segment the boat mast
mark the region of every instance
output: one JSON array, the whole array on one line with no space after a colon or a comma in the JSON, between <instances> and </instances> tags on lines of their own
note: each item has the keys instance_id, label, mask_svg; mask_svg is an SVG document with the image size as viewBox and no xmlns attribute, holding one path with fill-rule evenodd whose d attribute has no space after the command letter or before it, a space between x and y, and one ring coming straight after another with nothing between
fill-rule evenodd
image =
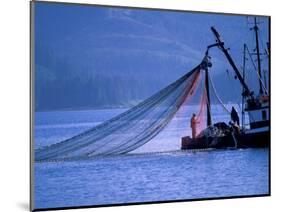
<instances>
[{"instance_id":1,"label":"boat mast","mask_svg":"<svg viewBox=\"0 0 281 212\"><path fill-rule=\"evenodd\" d=\"M212 65L210 61L209 62L208 50L207 50L204 58L201 64L201 70L202 68L205 72L205 85L207 101L206 107L207 111L207 126L211 126L212 125L211 110L210 94L209 91L209 73L208 67L211 67Z\"/></svg>"},{"instance_id":2,"label":"boat mast","mask_svg":"<svg viewBox=\"0 0 281 212\"><path fill-rule=\"evenodd\" d=\"M259 88L259 93L262 94L264 93L262 86L262 81L261 66L260 53L259 44L258 31L259 29L257 25L257 20L255 16L254 21L254 26L253 28L255 32L256 44L256 51L257 55L258 69L259 80L259 84L260 90Z\"/></svg>"},{"instance_id":3,"label":"boat mast","mask_svg":"<svg viewBox=\"0 0 281 212\"><path fill-rule=\"evenodd\" d=\"M246 48L247 48L246 44L244 44L243 55L243 79L245 82L245 74L246 60L247 60L246 55ZM244 124L245 117L244 114L245 114L244 109L244 102L245 98L243 94L242 96L242 109L241 111L242 115L241 113L242 117L242 130L244 127L245 122ZM243 86L242 93L246 92L245 91L244 87Z\"/></svg>"},{"instance_id":4,"label":"boat mast","mask_svg":"<svg viewBox=\"0 0 281 212\"><path fill-rule=\"evenodd\" d=\"M210 100L209 87L209 72L207 67L205 70L205 84L207 99L207 107L206 105L207 109L207 126L211 126L212 125L211 112L211 104Z\"/></svg>"}]
</instances>

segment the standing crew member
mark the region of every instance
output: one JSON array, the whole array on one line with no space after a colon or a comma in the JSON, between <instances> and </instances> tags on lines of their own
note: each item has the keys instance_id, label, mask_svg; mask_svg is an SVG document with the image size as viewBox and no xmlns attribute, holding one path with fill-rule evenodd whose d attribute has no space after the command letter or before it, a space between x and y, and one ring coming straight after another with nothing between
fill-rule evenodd
<instances>
[{"instance_id":1,"label":"standing crew member","mask_svg":"<svg viewBox=\"0 0 281 212\"><path fill-rule=\"evenodd\" d=\"M195 138L197 133L197 128L196 130L197 126L196 128L197 123L199 123L197 120L196 114L194 112L193 114L190 122L192 131L192 138L194 139Z\"/></svg>"},{"instance_id":2,"label":"standing crew member","mask_svg":"<svg viewBox=\"0 0 281 212\"><path fill-rule=\"evenodd\" d=\"M233 123L238 125L239 127L239 116L235 108L233 107L232 106L231 115L231 119L233 122Z\"/></svg>"}]
</instances>

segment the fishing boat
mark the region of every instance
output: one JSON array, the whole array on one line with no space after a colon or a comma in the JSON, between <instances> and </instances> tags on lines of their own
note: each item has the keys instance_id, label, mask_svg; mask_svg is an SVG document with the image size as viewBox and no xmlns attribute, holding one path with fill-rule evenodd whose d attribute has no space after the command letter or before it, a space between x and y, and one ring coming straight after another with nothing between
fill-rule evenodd
<instances>
[{"instance_id":1,"label":"fishing boat","mask_svg":"<svg viewBox=\"0 0 281 212\"><path fill-rule=\"evenodd\" d=\"M210 27L215 37L216 42L213 44L208 46L205 56L205 62L202 64L205 71L205 85L207 93L207 103L206 107L207 111L207 128L200 132L196 137L192 138L189 136L182 137L181 149L185 150L188 149L217 148L261 148L270 146L270 95L264 84L261 73L261 57L259 42L259 36L258 32L259 28L255 17L253 30L255 35L256 46L254 55L257 57L257 71L259 87L259 92L256 96L253 91L251 91L245 80L245 62L246 60L245 55L247 51L251 57L251 55L246 44L244 44L243 74L241 74L224 43L218 31L214 27ZM209 50L214 47L220 48L233 70L242 87L242 126L230 122L227 124L223 122L212 124L211 109L211 104L209 92L209 83L208 70L211 65L209 58ZM246 112L249 118L249 127L245 127L244 118ZM267 43L268 48L266 52L268 56L270 51L269 47L269 43Z\"/></svg>"},{"instance_id":2,"label":"fishing boat","mask_svg":"<svg viewBox=\"0 0 281 212\"><path fill-rule=\"evenodd\" d=\"M260 90L258 96L251 91L245 80L244 74L245 68L242 75L236 65L217 30L213 26L211 29L216 39L215 43L208 46L201 62L191 70L185 73L184 75L131 108L113 117L78 134L54 144L42 147L35 150L35 161L39 162L59 160L71 160L113 155L119 155L131 152L151 141L155 138L167 127L177 115L184 114L184 120L190 119L184 111L190 106L189 101L199 93L201 98L200 103L199 117L204 117L200 122L204 123L203 130L197 135L192 138L188 136L182 138L183 134L178 137L178 141L182 140L181 149L224 148L268 147L270 143L270 104L269 93L264 85L261 75L261 63L259 47L258 26L255 20L254 30L256 37L256 52L258 64L257 72L259 77ZM223 53L230 64L236 76L242 86L242 127L238 124L221 122L213 124L212 119L210 94L209 87L214 88L211 78L209 75L209 70L212 65L209 53L210 49L218 47ZM248 113L249 119L249 128L244 125L244 113ZM244 64L245 62L245 53L247 49L246 44L244 47ZM205 111L207 119L205 124Z\"/></svg>"}]
</instances>

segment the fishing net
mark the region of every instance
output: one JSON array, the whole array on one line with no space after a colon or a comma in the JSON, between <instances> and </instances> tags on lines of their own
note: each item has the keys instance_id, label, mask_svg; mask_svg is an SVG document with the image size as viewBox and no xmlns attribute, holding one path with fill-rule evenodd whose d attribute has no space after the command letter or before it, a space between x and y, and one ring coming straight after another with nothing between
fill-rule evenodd
<instances>
[{"instance_id":1,"label":"fishing net","mask_svg":"<svg viewBox=\"0 0 281 212\"><path fill-rule=\"evenodd\" d=\"M121 114L78 135L58 143L35 150L35 160L40 161L62 159L68 159L85 158L102 155L111 155L128 153L136 149L145 144L161 132L168 124L180 109L182 105L186 104L188 100L193 96L198 86L199 79L201 75L201 65L198 66L174 82L142 102ZM201 105L206 100L201 99ZM203 105L201 107L200 111L203 111Z\"/></svg>"},{"instance_id":2,"label":"fishing net","mask_svg":"<svg viewBox=\"0 0 281 212\"><path fill-rule=\"evenodd\" d=\"M196 137L198 136L200 132L204 130L207 126L206 116L207 111L207 107L210 107L209 103L207 99L207 93L205 85L205 83L203 83L202 88L202 93L199 106L200 107L199 110L197 117L197 127L196 125L197 130Z\"/></svg>"}]
</instances>

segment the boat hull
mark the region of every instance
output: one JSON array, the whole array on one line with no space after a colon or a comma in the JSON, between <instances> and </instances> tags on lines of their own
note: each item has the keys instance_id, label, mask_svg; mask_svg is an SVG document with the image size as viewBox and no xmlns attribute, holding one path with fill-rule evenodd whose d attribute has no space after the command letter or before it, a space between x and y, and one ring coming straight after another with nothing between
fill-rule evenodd
<instances>
[{"instance_id":1,"label":"boat hull","mask_svg":"<svg viewBox=\"0 0 281 212\"><path fill-rule=\"evenodd\" d=\"M182 138L182 142L181 149L185 150L188 149L193 149L214 148L220 149L223 148L234 148L232 147L239 148L262 148L269 147L270 145L270 132L268 131L264 131L262 132L255 132L236 134L232 135L230 134L225 136L217 137L202 137L193 139L188 136Z\"/></svg>"}]
</instances>

